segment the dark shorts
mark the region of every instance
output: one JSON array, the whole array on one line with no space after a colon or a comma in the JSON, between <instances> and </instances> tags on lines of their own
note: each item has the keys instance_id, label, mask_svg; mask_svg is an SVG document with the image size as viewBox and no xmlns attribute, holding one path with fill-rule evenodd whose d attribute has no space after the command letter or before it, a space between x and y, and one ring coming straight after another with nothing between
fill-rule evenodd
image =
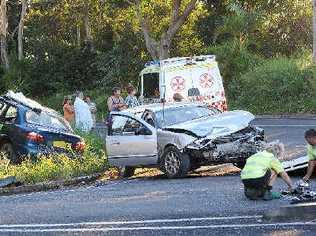
<instances>
[{"instance_id":1,"label":"dark shorts","mask_svg":"<svg viewBox=\"0 0 316 236\"><path fill-rule=\"evenodd\" d=\"M245 189L245 194L247 198L254 200L261 198L264 194L265 192L268 188L269 181L271 176L271 172L269 169L264 176L259 178L251 179L246 179L241 181L243 182Z\"/></svg>"}]
</instances>

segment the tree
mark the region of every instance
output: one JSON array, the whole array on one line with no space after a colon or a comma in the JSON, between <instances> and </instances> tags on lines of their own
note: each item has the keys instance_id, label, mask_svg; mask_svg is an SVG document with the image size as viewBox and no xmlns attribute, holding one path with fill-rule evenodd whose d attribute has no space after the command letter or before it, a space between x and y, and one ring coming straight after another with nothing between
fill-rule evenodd
<instances>
[{"instance_id":1,"label":"tree","mask_svg":"<svg viewBox=\"0 0 316 236\"><path fill-rule=\"evenodd\" d=\"M0 36L1 50L0 48L1 54L1 60L4 65L5 69L9 69L9 62L7 50L7 42L8 26L7 9L6 2L8 1L4 0L1 0L0 7Z\"/></svg>"},{"instance_id":2,"label":"tree","mask_svg":"<svg viewBox=\"0 0 316 236\"><path fill-rule=\"evenodd\" d=\"M23 47L23 32L25 19L26 15L27 7L27 0L21 0L21 10L20 19L18 27L18 60L22 60L24 58Z\"/></svg>"},{"instance_id":3,"label":"tree","mask_svg":"<svg viewBox=\"0 0 316 236\"><path fill-rule=\"evenodd\" d=\"M147 18L146 18L142 12L142 0L136 0L137 14L141 27L144 37L147 49L153 59L156 60L161 59L159 60L165 59L169 57L170 49L172 41L176 34L187 19L192 11L194 10L196 6L197 0L190 0L182 13L180 13L182 2L181 0L172 0L172 11L171 16L167 30L163 32L158 40L157 40L152 37Z\"/></svg>"},{"instance_id":4,"label":"tree","mask_svg":"<svg viewBox=\"0 0 316 236\"><path fill-rule=\"evenodd\" d=\"M313 0L313 63L315 63L316 65L316 0Z\"/></svg>"}]
</instances>

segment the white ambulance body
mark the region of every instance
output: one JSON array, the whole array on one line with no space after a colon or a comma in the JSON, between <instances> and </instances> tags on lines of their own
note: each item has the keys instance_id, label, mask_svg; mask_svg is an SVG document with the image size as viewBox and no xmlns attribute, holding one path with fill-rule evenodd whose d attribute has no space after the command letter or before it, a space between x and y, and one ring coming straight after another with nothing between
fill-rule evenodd
<instances>
[{"instance_id":1,"label":"white ambulance body","mask_svg":"<svg viewBox=\"0 0 316 236\"><path fill-rule=\"evenodd\" d=\"M173 96L177 93L181 95L184 99L184 101L198 101L217 108L223 111L227 110L227 104L222 80L216 59L214 55L204 55L206 56L184 57L172 58L156 62L151 62L146 64L144 69L140 72L140 100L144 103L153 103L158 102L164 99L168 102L173 102Z\"/></svg>"}]
</instances>

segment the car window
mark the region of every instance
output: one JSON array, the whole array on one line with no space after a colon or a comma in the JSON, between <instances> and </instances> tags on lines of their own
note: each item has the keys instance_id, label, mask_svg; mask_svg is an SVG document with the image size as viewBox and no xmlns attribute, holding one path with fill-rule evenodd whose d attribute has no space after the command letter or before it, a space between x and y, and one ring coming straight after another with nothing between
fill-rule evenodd
<instances>
[{"instance_id":1,"label":"car window","mask_svg":"<svg viewBox=\"0 0 316 236\"><path fill-rule=\"evenodd\" d=\"M135 134L135 133L142 125L141 123L133 119L129 118L126 123L123 129L123 134Z\"/></svg>"},{"instance_id":2,"label":"car window","mask_svg":"<svg viewBox=\"0 0 316 236\"><path fill-rule=\"evenodd\" d=\"M17 108L12 106L10 106L7 111L5 115L5 118L16 118L17 116Z\"/></svg>"},{"instance_id":3,"label":"car window","mask_svg":"<svg viewBox=\"0 0 316 236\"><path fill-rule=\"evenodd\" d=\"M17 116L17 108L12 106L8 107L5 112L4 110L3 113L2 118L4 115L4 119L5 123L10 124L11 124L15 123Z\"/></svg>"},{"instance_id":4,"label":"car window","mask_svg":"<svg viewBox=\"0 0 316 236\"><path fill-rule=\"evenodd\" d=\"M122 134L124 127L127 122L128 118L124 116L112 116L111 119L111 134L114 135L118 135Z\"/></svg>"},{"instance_id":5,"label":"car window","mask_svg":"<svg viewBox=\"0 0 316 236\"><path fill-rule=\"evenodd\" d=\"M31 110L30 110L26 112L26 119L27 123L39 125L45 127L53 128L56 129L60 129L68 131L71 131L71 129L67 122L65 121L63 117L51 114L43 111L39 113Z\"/></svg>"},{"instance_id":6,"label":"car window","mask_svg":"<svg viewBox=\"0 0 316 236\"><path fill-rule=\"evenodd\" d=\"M114 115L112 116L111 125L111 130L110 135L135 135L135 132L140 128L144 126L137 120L124 116Z\"/></svg>"},{"instance_id":7,"label":"car window","mask_svg":"<svg viewBox=\"0 0 316 236\"><path fill-rule=\"evenodd\" d=\"M5 103L1 102L0 103L0 116L3 116L5 111L6 111L7 107L7 105Z\"/></svg>"},{"instance_id":8,"label":"car window","mask_svg":"<svg viewBox=\"0 0 316 236\"><path fill-rule=\"evenodd\" d=\"M154 115L153 113L149 111L145 111L142 117L143 120L147 123L154 127L155 127L155 122Z\"/></svg>"},{"instance_id":9,"label":"car window","mask_svg":"<svg viewBox=\"0 0 316 236\"><path fill-rule=\"evenodd\" d=\"M159 127L167 126L185 122L201 118L203 117L212 116L219 113L219 111L215 109L210 109L206 107L202 106L187 106L183 107L179 107L166 109L164 112L160 111L156 113L156 123L157 121Z\"/></svg>"}]
</instances>

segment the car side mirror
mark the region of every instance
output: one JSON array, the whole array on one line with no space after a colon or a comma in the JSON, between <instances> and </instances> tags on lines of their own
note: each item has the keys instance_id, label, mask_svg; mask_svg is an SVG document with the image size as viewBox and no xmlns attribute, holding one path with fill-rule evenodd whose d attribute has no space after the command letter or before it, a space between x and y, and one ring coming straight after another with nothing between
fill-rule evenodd
<instances>
[{"instance_id":1,"label":"car side mirror","mask_svg":"<svg viewBox=\"0 0 316 236\"><path fill-rule=\"evenodd\" d=\"M135 135L152 135L152 133L147 127L143 126L142 126L135 131Z\"/></svg>"}]
</instances>

